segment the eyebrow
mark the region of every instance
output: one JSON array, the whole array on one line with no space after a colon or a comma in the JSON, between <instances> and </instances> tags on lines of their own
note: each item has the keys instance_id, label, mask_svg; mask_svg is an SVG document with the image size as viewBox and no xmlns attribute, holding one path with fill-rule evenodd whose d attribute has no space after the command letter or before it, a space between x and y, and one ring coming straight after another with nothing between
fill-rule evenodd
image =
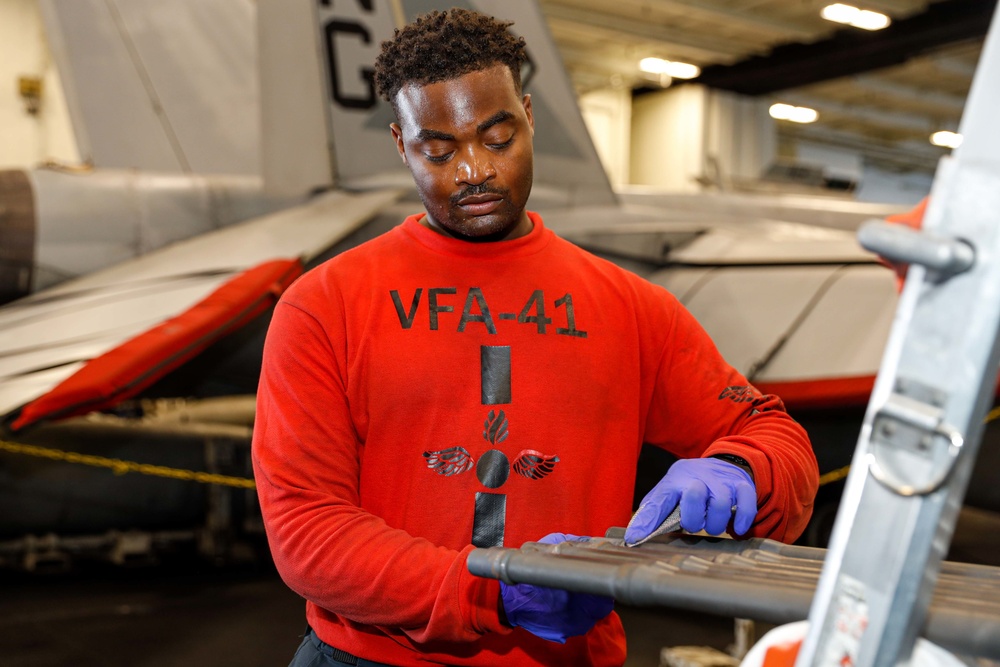
<instances>
[{"instance_id":1,"label":"eyebrow","mask_svg":"<svg viewBox=\"0 0 1000 667\"><path fill-rule=\"evenodd\" d=\"M482 133L494 126L514 118L514 114L507 110L500 110L488 119L477 126L477 132Z\"/></svg>"},{"instance_id":2,"label":"eyebrow","mask_svg":"<svg viewBox=\"0 0 1000 667\"><path fill-rule=\"evenodd\" d=\"M480 134L498 124L505 122L514 118L514 114L507 110L500 110L492 116L478 125L476 129ZM420 129L416 136L417 141L429 141L433 140L446 141L455 141L455 136L447 133L432 129Z\"/></svg>"},{"instance_id":3,"label":"eyebrow","mask_svg":"<svg viewBox=\"0 0 1000 667\"><path fill-rule=\"evenodd\" d=\"M446 141L451 141L455 140L455 136L447 133L431 129L421 129L418 133L416 139L419 141L437 140Z\"/></svg>"}]
</instances>

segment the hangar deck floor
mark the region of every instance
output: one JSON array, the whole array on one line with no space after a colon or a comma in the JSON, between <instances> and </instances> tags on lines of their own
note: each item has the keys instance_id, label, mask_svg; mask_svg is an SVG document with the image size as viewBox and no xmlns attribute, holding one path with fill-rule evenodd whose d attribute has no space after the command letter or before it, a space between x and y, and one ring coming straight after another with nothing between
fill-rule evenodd
<instances>
[{"instance_id":1,"label":"hangar deck floor","mask_svg":"<svg viewBox=\"0 0 1000 667\"><path fill-rule=\"evenodd\" d=\"M129 569L85 568L71 574L43 576L0 572L0 663L6 667L99 667L125 665L132 667L207 667L211 666L272 667L288 664L303 626L303 604L269 568L240 568L216 569L199 562L171 562L159 566ZM630 655L625 667L657 667L662 646L705 645L724 650L732 639L732 620L665 609L641 609L618 606L629 637ZM960 520L948 559L1000 566L1000 515L967 509Z\"/></svg>"}]
</instances>

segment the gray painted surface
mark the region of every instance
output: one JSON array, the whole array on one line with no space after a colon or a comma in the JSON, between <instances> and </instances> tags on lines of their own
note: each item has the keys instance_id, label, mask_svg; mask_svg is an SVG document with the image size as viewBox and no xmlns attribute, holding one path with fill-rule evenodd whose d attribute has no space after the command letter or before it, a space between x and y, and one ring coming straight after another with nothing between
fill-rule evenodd
<instances>
[{"instance_id":1,"label":"gray painted surface","mask_svg":"<svg viewBox=\"0 0 1000 667\"><path fill-rule=\"evenodd\" d=\"M259 117L256 72L255 13L253 3L215 0L179 0L165 4L137 0L42 0L41 6L52 50L61 73L82 158L104 168L125 168L175 172L259 174Z\"/></svg>"}]
</instances>

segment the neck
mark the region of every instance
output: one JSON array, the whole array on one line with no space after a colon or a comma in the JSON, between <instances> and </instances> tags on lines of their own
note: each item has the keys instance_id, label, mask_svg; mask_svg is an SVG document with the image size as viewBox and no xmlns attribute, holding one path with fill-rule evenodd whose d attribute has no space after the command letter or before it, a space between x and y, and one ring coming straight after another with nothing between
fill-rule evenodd
<instances>
[{"instance_id":1,"label":"neck","mask_svg":"<svg viewBox=\"0 0 1000 667\"><path fill-rule=\"evenodd\" d=\"M441 225L429 215L425 214L419 221L421 225L441 235L473 243L486 243L513 240L529 234L533 228L533 224L525 211L522 211L517 223L511 227L492 234L481 236L468 236L457 233Z\"/></svg>"}]
</instances>

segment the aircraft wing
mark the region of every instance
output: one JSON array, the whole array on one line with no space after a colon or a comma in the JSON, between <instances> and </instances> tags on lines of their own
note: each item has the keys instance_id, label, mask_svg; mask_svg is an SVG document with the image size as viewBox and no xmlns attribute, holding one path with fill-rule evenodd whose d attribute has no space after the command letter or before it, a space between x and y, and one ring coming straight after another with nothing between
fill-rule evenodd
<instances>
[{"instance_id":1,"label":"aircraft wing","mask_svg":"<svg viewBox=\"0 0 1000 667\"><path fill-rule=\"evenodd\" d=\"M360 226L399 196L399 190L380 190L357 195L334 190L303 205L212 232L0 307L0 415L6 415L16 430L44 418L69 416L107 407L137 393L220 338L230 334L270 308L284 289L303 271L304 264Z\"/></svg>"},{"instance_id":2,"label":"aircraft wing","mask_svg":"<svg viewBox=\"0 0 1000 667\"><path fill-rule=\"evenodd\" d=\"M675 211L664 221L658 212L626 219L622 214L607 212L591 215L589 220L575 210L547 217L545 222L573 242L631 269L674 294L706 329L725 359L765 393L779 394L789 409L862 406L867 403L894 313L897 296L893 272L881 265L873 254L861 248L852 232L777 220L757 219L730 220L719 214L710 219Z\"/></svg>"}]
</instances>

